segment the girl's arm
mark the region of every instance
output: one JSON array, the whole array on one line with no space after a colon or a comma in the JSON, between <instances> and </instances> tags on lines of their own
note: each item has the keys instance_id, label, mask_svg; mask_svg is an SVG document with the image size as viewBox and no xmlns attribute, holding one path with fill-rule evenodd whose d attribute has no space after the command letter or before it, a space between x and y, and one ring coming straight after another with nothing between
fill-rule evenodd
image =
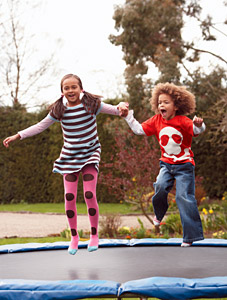
<instances>
[{"instance_id":1,"label":"girl's arm","mask_svg":"<svg viewBox=\"0 0 227 300\"><path fill-rule=\"evenodd\" d=\"M10 143L18 139L20 139L20 135L18 133L14 135L6 138L6 139L3 140L3 145L7 148L8 148Z\"/></svg>"},{"instance_id":2,"label":"girl's arm","mask_svg":"<svg viewBox=\"0 0 227 300\"><path fill-rule=\"evenodd\" d=\"M45 118L38 123L32 126L28 127L28 128L18 132L19 135L21 140L38 134L42 132L55 122L53 119L49 119L51 118L47 115Z\"/></svg>"},{"instance_id":3,"label":"girl's arm","mask_svg":"<svg viewBox=\"0 0 227 300\"><path fill-rule=\"evenodd\" d=\"M43 120L38 123L23 130L12 136L8 137L3 141L3 145L7 148L8 148L10 143L18 139L22 140L22 139L33 136L40 133L46 129L55 122L55 121L49 118L49 116L46 116Z\"/></svg>"},{"instance_id":4,"label":"girl's arm","mask_svg":"<svg viewBox=\"0 0 227 300\"><path fill-rule=\"evenodd\" d=\"M127 117L125 117L125 119L132 131L137 135L146 135L146 134L143 129L142 125L134 118L133 114L133 110L129 110Z\"/></svg>"},{"instance_id":5,"label":"girl's arm","mask_svg":"<svg viewBox=\"0 0 227 300\"><path fill-rule=\"evenodd\" d=\"M123 117L127 116L128 112L128 103L121 102L116 106L102 102L102 104L100 112L103 113L114 115L118 115Z\"/></svg>"}]
</instances>

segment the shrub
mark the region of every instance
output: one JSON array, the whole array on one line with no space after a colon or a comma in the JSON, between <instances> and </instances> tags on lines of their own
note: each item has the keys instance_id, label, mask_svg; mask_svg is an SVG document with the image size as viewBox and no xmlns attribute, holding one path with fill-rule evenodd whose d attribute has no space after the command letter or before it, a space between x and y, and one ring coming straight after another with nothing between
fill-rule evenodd
<instances>
[{"instance_id":1,"label":"shrub","mask_svg":"<svg viewBox=\"0 0 227 300\"><path fill-rule=\"evenodd\" d=\"M162 226L160 226L160 233L163 234L182 234L182 228L180 216L179 214L170 214L170 215L166 217L165 222L162 223Z\"/></svg>"},{"instance_id":2,"label":"shrub","mask_svg":"<svg viewBox=\"0 0 227 300\"><path fill-rule=\"evenodd\" d=\"M221 230L227 231L227 222L226 213L224 209L224 208L219 205L215 204L213 204L208 207L208 208L209 209L205 208L202 209L201 218L203 225L204 230L210 232L208 231Z\"/></svg>"},{"instance_id":3,"label":"shrub","mask_svg":"<svg viewBox=\"0 0 227 300\"><path fill-rule=\"evenodd\" d=\"M102 236L106 238L112 238L117 237L118 233L118 228L119 228L121 223L120 216L117 214L108 214L107 216L106 214L100 222L100 228L99 232L100 236Z\"/></svg>"},{"instance_id":4,"label":"shrub","mask_svg":"<svg viewBox=\"0 0 227 300\"><path fill-rule=\"evenodd\" d=\"M213 233L212 237L213 235L213 238L222 239L227 239L227 232L225 232L221 230L220 231Z\"/></svg>"}]
</instances>

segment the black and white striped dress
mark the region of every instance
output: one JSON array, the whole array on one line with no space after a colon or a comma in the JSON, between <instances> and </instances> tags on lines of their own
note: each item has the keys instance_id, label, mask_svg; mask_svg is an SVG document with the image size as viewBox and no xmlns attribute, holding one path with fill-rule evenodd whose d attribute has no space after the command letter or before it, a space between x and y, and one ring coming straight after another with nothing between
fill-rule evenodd
<instances>
[{"instance_id":1,"label":"black and white striped dress","mask_svg":"<svg viewBox=\"0 0 227 300\"><path fill-rule=\"evenodd\" d=\"M73 107L66 107L62 120L60 121L62 129L64 142L59 158L54 162L53 172L63 174L67 174L77 172L81 170L85 165L89 164L94 163L97 169L99 165L101 152L101 146L99 141L97 132L96 115L92 115L85 110L83 104L78 105ZM53 115L51 111L48 117L57 122ZM99 110L100 112L101 106Z\"/></svg>"},{"instance_id":2,"label":"black and white striped dress","mask_svg":"<svg viewBox=\"0 0 227 300\"><path fill-rule=\"evenodd\" d=\"M63 133L64 143L59 157L54 164L53 172L62 174L67 174L80 171L85 165L94 163L97 170L98 170L100 160L101 148L98 137L97 131L96 116L100 113L104 113L114 115L119 115L118 107L102 102L95 116L87 112L82 104L71 107L66 106L62 120L60 121ZM33 136L42 132L58 120L56 119L51 111L45 118L38 123L18 132L21 140Z\"/></svg>"}]
</instances>

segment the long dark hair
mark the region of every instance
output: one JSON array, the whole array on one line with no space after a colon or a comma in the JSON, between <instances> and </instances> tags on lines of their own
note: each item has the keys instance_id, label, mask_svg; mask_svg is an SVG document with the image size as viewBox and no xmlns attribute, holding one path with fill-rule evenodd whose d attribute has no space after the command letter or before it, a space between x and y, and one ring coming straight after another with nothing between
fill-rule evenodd
<instances>
[{"instance_id":1,"label":"long dark hair","mask_svg":"<svg viewBox=\"0 0 227 300\"><path fill-rule=\"evenodd\" d=\"M61 86L61 92L63 92L63 82L67 79L73 77L77 80L80 87L83 92L83 96L81 100L81 102L83 105L86 111L91 114L96 114L100 106L101 102L101 96L89 93L83 90L83 87L81 79L76 75L72 74L66 74L61 80L60 88ZM58 120L61 120L65 111L65 107L63 103L63 94L61 97L48 107L48 108L51 112L52 116Z\"/></svg>"}]
</instances>

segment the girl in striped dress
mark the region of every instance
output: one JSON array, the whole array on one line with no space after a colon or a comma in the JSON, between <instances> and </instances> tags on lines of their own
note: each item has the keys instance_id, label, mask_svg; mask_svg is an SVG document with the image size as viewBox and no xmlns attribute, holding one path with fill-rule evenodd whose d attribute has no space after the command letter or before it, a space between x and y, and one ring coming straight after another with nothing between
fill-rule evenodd
<instances>
[{"instance_id":1,"label":"girl in striped dress","mask_svg":"<svg viewBox=\"0 0 227 300\"><path fill-rule=\"evenodd\" d=\"M73 74L68 74L63 77L61 81L61 89L62 95L57 101L50 106L50 113L40 122L7 138L3 142L4 146L8 147L10 143L18 139L23 139L37 134L43 131L55 122L60 122L62 128L64 143L59 158L54 162L53 172L62 174L63 176L65 195L65 209L71 231L71 242L67 252L73 255L77 253L79 238L77 227L77 212L76 207L77 189L79 174L82 173L84 196L87 207L91 229L88 250L90 252L97 250L99 241L98 234L99 209L96 197L96 188L101 149L97 133L96 117L99 113L126 116L128 111L128 104L121 102L118 106L114 106L101 102L100 96L94 95L84 91L82 83L80 78Z\"/></svg>"}]
</instances>

